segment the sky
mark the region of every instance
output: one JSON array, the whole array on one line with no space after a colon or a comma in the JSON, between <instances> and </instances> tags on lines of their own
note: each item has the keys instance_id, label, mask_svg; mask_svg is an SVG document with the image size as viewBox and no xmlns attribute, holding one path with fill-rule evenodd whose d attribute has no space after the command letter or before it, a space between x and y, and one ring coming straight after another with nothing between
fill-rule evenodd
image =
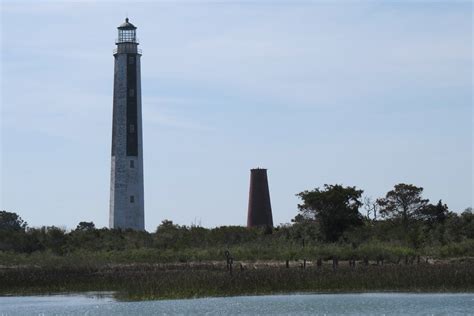
<instances>
[{"instance_id":1,"label":"sky","mask_svg":"<svg viewBox=\"0 0 474 316\"><path fill-rule=\"evenodd\" d=\"M208 227L246 224L250 168L267 168L274 223L289 223L297 213L297 193L330 184L356 186L373 199L384 196L396 183L410 183L424 188L424 197L435 203L442 198L452 211L460 212L473 205L473 124L472 3L468 1L195 1L158 2L76 1L3 1L1 5L1 168L0 209L16 212L32 226L53 225L72 230L81 221L92 221L100 228L108 225L109 207L114 49L118 26L127 15L136 26L141 50L145 196L145 226L151 232L166 218L182 225L196 224Z\"/></svg>"}]
</instances>

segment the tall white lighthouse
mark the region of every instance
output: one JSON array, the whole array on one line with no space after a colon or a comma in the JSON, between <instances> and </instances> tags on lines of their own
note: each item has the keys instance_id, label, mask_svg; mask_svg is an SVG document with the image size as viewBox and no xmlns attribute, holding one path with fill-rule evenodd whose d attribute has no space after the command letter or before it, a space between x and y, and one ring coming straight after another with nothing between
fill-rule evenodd
<instances>
[{"instance_id":1,"label":"tall white lighthouse","mask_svg":"<svg viewBox=\"0 0 474 316\"><path fill-rule=\"evenodd\" d=\"M124 23L118 27L118 37L116 41L117 47L114 51L115 64L114 75L113 112L111 163L110 208L109 227L114 228L144 230L144 198L143 165L142 122L140 64L141 51L137 48L139 44L136 35L136 27L126 18Z\"/></svg>"}]
</instances>

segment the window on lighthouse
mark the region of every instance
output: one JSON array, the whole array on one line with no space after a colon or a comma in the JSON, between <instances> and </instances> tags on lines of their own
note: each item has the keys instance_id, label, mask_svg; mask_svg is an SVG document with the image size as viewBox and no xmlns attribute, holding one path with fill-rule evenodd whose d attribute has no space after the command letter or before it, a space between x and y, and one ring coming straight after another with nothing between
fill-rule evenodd
<instances>
[{"instance_id":1,"label":"window on lighthouse","mask_svg":"<svg viewBox=\"0 0 474 316\"><path fill-rule=\"evenodd\" d=\"M134 124L130 124L129 129L130 133L134 133L135 132L135 128Z\"/></svg>"},{"instance_id":2,"label":"window on lighthouse","mask_svg":"<svg viewBox=\"0 0 474 316\"><path fill-rule=\"evenodd\" d=\"M129 89L129 96L132 97L135 95L135 90L133 89Z\"/></svg>"},{"instance_id":3,"label":"window on lighthouse","mask_svg":"<svg viewBox=\"0 0 474 316\"><path fill-rule=\"evenodd\" d=\"M134 203L135 200L133 195L131 196L130 197L130 203Z\"/></svg>"},{"instance_id":4,"label":"window on lighthouse","mask_svg":"<svg viewBox=\"0 0 474 316\"><path fill-rule=\"evenodd\" d=\"M123 43L124 42L135 42L136 40L136 35L135 30L119 30L119 42Z\"/></svg>"},{"instance_id":5,"label":"window on lighthouse","mask_svg":"<svg viewBox=\"0 0 474 316\"><path fill-rule=\"evenodd\" d=\"M132 160L130 160L130 168L134 168L134 161Z\"/></svg>"}]
</instances>

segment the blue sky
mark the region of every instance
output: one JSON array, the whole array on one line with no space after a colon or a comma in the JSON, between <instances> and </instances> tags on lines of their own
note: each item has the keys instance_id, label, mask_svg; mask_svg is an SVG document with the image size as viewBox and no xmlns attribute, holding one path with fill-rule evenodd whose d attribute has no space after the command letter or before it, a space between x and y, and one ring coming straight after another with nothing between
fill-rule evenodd
<instances>
[{"instance_id":1,"label":"blue sky","mask_svg":"<svg viewBox=\"0 0 474 316\"><path fill-rule=\"evenodd\" d=\"M250 168L267 167L275 224L288 223L296 214L297 192L329 184L355 185L374 198L381 197L397 183L411 183L425 188L424 196L435 202L441 198L455 212L472 206L473 189L472 42L472 5L470 1L420 2L398 1L317 1L185 2L1 1L1 209L18 212L31 226L50 225L74 228L80 220L94 221L99 228L108 224L112 107L113 51L117 27L127 15L137 27L142 49L142 81L145 181L145 213L147 230L154 230L164 218L182 224L200 223L204 226L245 225Z\"/></svg>"}]
</instances>

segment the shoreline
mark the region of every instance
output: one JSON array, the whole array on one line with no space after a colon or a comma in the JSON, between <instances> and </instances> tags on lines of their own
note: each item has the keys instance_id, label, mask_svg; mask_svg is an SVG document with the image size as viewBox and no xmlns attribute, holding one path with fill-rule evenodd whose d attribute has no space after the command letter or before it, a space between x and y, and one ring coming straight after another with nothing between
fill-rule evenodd
<instances>
[{"instance_id":1,"label":"shoreline","mask_svg":"<svg viewBox=\"0 0 474 316\"><path fill-rule=\"evenodd\" d=\"M383 291L374 291L334 292L280 292L256 294L246 294L227 296L205 296L170 299L157 299L160 300L184 300L205 299L231 297L251 297L274 296L301 296L324 295L353 295L357 294L364 295L371 295L369 294L381 295L385 294L390 295L397 294L430 295L474 295L474 289L471 291L462 291L458 292L454 291L450 291L446 292L442 291L393 291L389 290ZM119 292L114 291L86 291L82 292L57 292L34 294L36 293L0 293L0 298L5 297L34 297L57 296L80 296L98 298L111 298L115 299L114 295Z\"/></svg>"}]
</instances>

